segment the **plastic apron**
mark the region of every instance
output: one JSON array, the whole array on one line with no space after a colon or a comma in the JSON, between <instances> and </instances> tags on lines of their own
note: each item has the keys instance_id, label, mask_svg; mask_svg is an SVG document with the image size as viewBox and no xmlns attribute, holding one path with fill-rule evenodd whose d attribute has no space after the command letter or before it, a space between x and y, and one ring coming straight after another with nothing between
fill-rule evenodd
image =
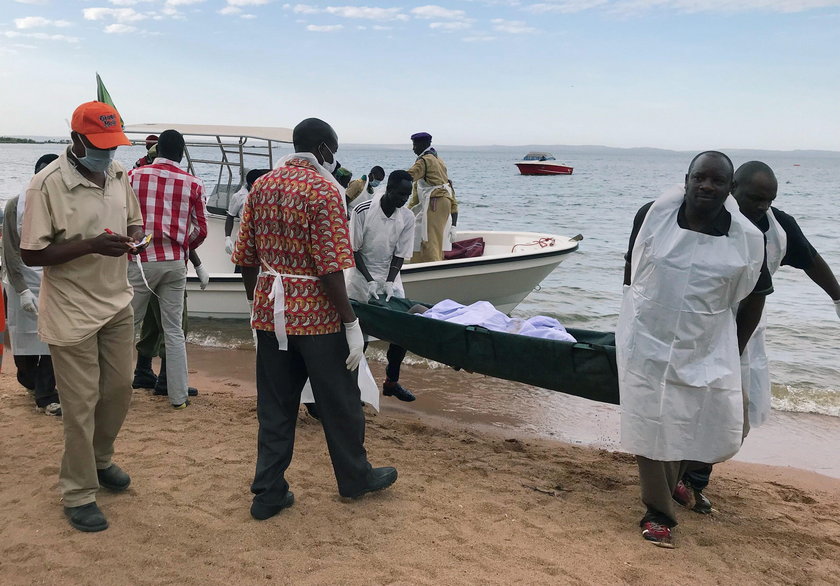
<instances>
[{"instance_id":1,"label":"plastic apron","mask_svg":"<svg viewBox=\"0 0 840 586\"><path fill-rule=\"evenodd\" d=\"M741 446L744 426L744 406L734 309L751 292L758 280L764 254L763 235L740 213L733 197L727 197L724 205L733 217L728 236L717 237L679 228L676 218L684 195L661 196L651 207L641 227L632 252L631 285L625 289L616 334L617 361L622 412L621 417L622 446L631 453L660 461L696 460L709 463L720 462L733 456Z\"/></svg>"},{"instance_id":2,"label":"plastic apron","mask_svg":"<svg viewBox=\"0 0 840 586\"><path fill-rule=\"evenodd\" d=\"M48 345L41 341L37 334L38 322L38 316L22 309L20 296L14 289L6 277L3 282L7 296L7 326L10 334L12 350L14 355L49 355L50 351ZM37 298L40 290L43 271L41 267L31 267L21 263L20 269L27 287ZM18 199L16 224L20 234L25 207L25 191Z\"/></svg>"},{"instance_id":3,"label":"plastic apron","mask_svg":"<svg viewBox=\"0 0 840 586\"><path fill-rule=\"evenodd\" d=\"M451 195L453 195L451 187L447 184L439 185L431 185L422 178L415 182L417 193L419 203L411 210L415 212L416 220L414 251L416 252L420 250L422 242L428 241L428 210L431 199L431 194L438 189L444 189ZM447 219L444 229L443 251L451 251L451 243L446 236L451 226L451 214Z\"/></svg>"},{"instance_id":4,"label":"plastic apron","mask_svg":"<svg viewBox=\"0 0 840 586\"><path fill-rule=\"evenodd\" d=\"M765 339L766 325L766 308L762 315L761 320L746 346L741 358L741 368L743 383L748 391L749 402L748 415L750 427L757 427L763 424L768 419L771 409L771 388L769 372L769 365L766 353ZM767 216L770 226L765 234L766 242L766 261L769 271L772 275L777 271L786 252L787 244L787 236L784 230L773 215L772 209L768 209Z\"/></svg>"},{"instance_id":5,"label":"plastic apron","mask_svg":"<svg viewBox=\"0 0 840 586\"><path fill-rule=\"evenodd\" d=\"M389 219L383 212L380 204L381 194L375 194L365 216L362 235L354 235L354 240L360 239L364 244L360 252L366 267L376 282L386 282L400 233L400 226L397 218L398 210ZM368 288L367 281L358 269L354 268L350 270L350 277L347 284L349 298L366 303L368 297ZM399 271L394 281L394 297L406 297Z\"/></svg>"},{"instance_id":6,"label":"plastic apron","mask_svg":"<svg viewBox=\"0 0 840 586\"><path fill-rule=\"evenodd\" d=\"M278 340L279 349L284 351L288 350L288 343L285 325L285 295L282 283L284 279L292 278L307 279L317 279L317 276L280 274L264 264L264 272L274 276L271 293L269 299L273 301L274 307L274 315L275 335ZM367 363L366 359L363 355L357 371L358 383L361 394L361 400L379 410L379 389ZM337 181L330 172L320 165L314 155L307 153L294 153L283 158L278 162L277 167L285 165L287 161L293 158L299 158L307 160L315 166L317 172L337 188L346 211L346 200L344 188ZM301 395L301 403L314 403L315 401L309 380L307 380Z\"/></svg>"}]
</instances>

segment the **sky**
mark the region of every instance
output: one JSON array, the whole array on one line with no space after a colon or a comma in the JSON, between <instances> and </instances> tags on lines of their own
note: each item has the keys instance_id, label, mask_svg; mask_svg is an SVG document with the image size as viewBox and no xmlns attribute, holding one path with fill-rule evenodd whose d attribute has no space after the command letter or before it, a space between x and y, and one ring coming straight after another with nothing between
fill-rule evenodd
<instances>
[{"instance_id":1,"label":"sky","mask_svg":"<svg viewBox=\"0 0 840 586\"><path fill-rule=\"evenodd\" d=\"M99 72L126 123L165 122L291 127L311 115L332 123L342 143L407 144L411 133L427 130L442 145L596 145L694 150L736 148L761 149L840 149L840 0L447 0L431 5L423 0L289 3L278 0L0 0L0 135L66 136L71 113L78 104L95 98L95 74Z\"/></svg>"}]
</instances>

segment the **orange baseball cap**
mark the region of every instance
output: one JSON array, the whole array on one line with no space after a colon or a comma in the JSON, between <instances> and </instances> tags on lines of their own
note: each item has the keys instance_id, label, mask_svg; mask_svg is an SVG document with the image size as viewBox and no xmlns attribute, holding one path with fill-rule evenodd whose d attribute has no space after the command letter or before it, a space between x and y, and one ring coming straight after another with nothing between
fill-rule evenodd
<instances>
[{"instance_id":1,"label":"orange baseball cap","mask_svg":"<svg viewBox=\"0 0 840 586\"><path fill-rule=\"evenodd\" d=\"M122 130L121 118L116 110L111 106L103 102L93 101L79 105L73 113L71 124L71 129L85 136L94 147L101 149L109 149L119 146L127 146L131 144Z\"/></svg>"}]
</instances>

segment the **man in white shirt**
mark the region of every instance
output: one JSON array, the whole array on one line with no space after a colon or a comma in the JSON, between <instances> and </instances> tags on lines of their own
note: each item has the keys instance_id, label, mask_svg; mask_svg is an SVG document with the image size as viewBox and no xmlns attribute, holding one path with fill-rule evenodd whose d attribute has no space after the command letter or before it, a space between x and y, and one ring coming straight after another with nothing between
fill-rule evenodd
<instances>
[{"instance_id":1,"label":"man in white shirt","mask_svg":"<svg viewBox=\"0 0 840 586\"><path fill-rule=\"evenodd\" d=\"M385 293L387 302L392 296L405 297L399 272L405 259L413 254L415 218L413 213L405 207L412 190L412 177L407 171L395 170L389 176L385 193L381 195L375 194L372 199L361 203L353 209L351 218L352 230L352 244L356 266L352 271L348 294L350 298L362 302ZM404 348L391 344L387 353L386 379L383 385L383 393L387 396L393 396L402 401L414 401L416 396L399 384L400 365L406 353Z\"/></svg>"}]
</instances>

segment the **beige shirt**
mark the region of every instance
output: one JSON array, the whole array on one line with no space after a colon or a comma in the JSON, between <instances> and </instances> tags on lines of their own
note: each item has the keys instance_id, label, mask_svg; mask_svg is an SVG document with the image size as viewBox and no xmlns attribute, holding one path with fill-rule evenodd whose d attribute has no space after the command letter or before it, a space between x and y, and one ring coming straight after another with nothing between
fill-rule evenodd
<instances>
[{"instance_id":1,"label":"beige shirt","mask_svg":"<svg viewBox=\"0 0 840 586\"><path fill-rule=\"evenodd\" d=\"M361 193L364 187L366 182L366 178L360 178L350 182L345 190L345 194L348 201L351 202L357 198Z\"/></svg>"},{"instance_id":2,"label":"beige shirt","mask_svg":"<svg viewBox=\"0 0 840 586\"><path fill-rule=\"evenodd\" d=\"M424 179L431 186L442 185L449 183L448 172L444 162L437 156L431 153L427 153L417 158L416 162L407 170L416 184L419 179ZM454 195L454 188L451 194L447 190L440 188L431 193L431 197L446 197L450 199L452 203L451 208L451 213L458 213L458 207L457 201ZM413 192L407 207L411 208L419 203L415 184Z\"/></svg>"},{"instance_id":3,"label":"beige shirt","mask_svg":"<svg viewBox=\"0 0 840 586\"><path fill-rule=\"evenodd\" d=\"M128 181L127 173L119 163L112 163L107 171L104 189L84 178L69 160L66 151L32 179L26 193L26 203L20 247L27 250L43 250L50 245L96 237L107 228L118 234L126 234L128 226L143 225L139 203ZM39 335L44 342L61 346L78 344L93 335L116 314L131 303L133 290L127 279L128 256L112 257L95 254L88 254L62 264L44 267L42 286L39 299Z\"/></svg>"}]
</instances>

